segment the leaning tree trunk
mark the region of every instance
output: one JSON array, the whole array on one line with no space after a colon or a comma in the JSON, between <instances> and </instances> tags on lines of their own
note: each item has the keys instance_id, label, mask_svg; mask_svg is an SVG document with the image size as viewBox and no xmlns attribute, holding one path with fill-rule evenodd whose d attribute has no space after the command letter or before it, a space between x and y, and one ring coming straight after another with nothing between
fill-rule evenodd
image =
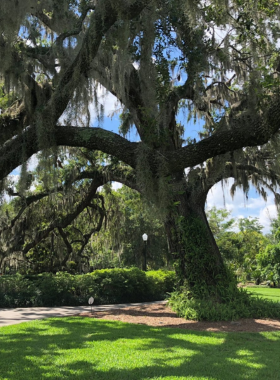
<instances>
[{"instance_id":1,"label":"leaning tree trunk","mask_svg":"<svg viewBox=\"0 0 280 380\"><path fill-rule=\"evenodd\" d=\"M190 290L190 294L197 298L205 298L214 297L219 301L225 297L230 289L233 289L233 280L224 263L208 223L204 209L207 193L192 190L191 192L186 191L173 197L174 202L172 210L168 215L165 222L165 229L167 234L169 245L173 258L179 286L183 286Z\"/></svg>"}]
</instances>

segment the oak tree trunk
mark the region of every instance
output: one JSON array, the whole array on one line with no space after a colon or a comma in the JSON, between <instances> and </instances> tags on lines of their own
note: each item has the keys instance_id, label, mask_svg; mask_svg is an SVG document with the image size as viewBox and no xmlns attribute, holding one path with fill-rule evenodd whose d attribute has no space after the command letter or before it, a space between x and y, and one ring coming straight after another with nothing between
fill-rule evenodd
<instances>
[{"instance_id":1,"label":"oak tree trunk","mask_svg":"<svg viewBox=\"0 0 280 380\"><path fill-rule=\"evenodd\" d=\"M224 263L208 223L204 209L207 194L192 191L192 192L185 191L184 193L174 197L174 204L173 209L169 214L165 221L165 229L167 234L169 245L173 258L179 286L183 286L187 288L195 298L200 298L215 297L219 302L226 294L228 289L232 287L232 277L229 273Z\"/></svg>"}]
</instances>

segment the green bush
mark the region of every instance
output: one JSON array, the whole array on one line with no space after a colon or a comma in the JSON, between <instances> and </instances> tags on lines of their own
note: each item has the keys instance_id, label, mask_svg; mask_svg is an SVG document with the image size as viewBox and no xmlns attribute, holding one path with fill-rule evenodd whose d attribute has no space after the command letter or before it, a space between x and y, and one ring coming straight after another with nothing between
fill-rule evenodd
<instances>
[{"instance_id":1,"label":"green bush","mask_svg":"<svg viewBox=\"0 0 280 380\"><path fill-rule=\"evenodd\" d=\"M58 272L56 275L45 273L38 275L35 281L36 287L40 290L41 294L40 301L40 306L75 306L80 304L77 299L75 291L76 283L76 276L70 274L66 272Z\"/></svg>"},{"instance_id":2,"label":"green bush","mask_svg":"<svg viewBox=\"0 0 280 380\"><path fill-rule=\"evenodd\" d=\"M206 320L211 321L234 320L242 318L280 318L280 304L278 303L260 298L250 296L245 289L239 289L232 298L227 300L227 302L217 302L217 300L211 299L195 299L191 297L189 292L185 291L181 292L177 291L172 293L168 302L172 309L181 317L191 320L196 320L201 321Z\"/></svg>"},{"instance_id":3,"label":"green bush","mask_svg":"<svg viewBox=\"0 0 280 380\"><path fill-rule=\"evenodd\" d=\"M121 303L130 302L140 302L146 300L145 295L148 289L145 273L136 268L128 269L123 269L117 268L115 269L109 269L97 270L90 274L86 275L91 278L91 293L95 298L97 304Z\"/></svg>"},{"instance_id":4,"label":"green bush","mask_svg":"<svg viewBox=\"0 0 280 380\"><path fill-rule=\"evenodd\" d=\"M168 271L159 271L143 272L137 268L125 269L117 268L111 269L97 270L91 273L83 275L72 275L66 272L59 272L55 275L50 273L44 273L39 275L25 276L20 275L0 277L0 307L55 306L67 306L86 305L90 296L95 298L95 304L104 304L123 303L151 301L164 299L168 292L172 292L175 282L175 277L174 272Z\"/></svg>"},{"instance_id":5,"label":"green bush","mask_svg":"<svg viewBox=\"0 0 280 380\"><path fill-rule=\"evenodd\" d=\"M38 290L34 284L27 279L20 275L14 275L10 276L8 275L4 275L0 277L0 307L13 307L32 306L37 303L38 295L39 297Z\"/></svg>"},{"instance_id":6,"label":"green bush","mask_svg":"<svg viewBox=\"0 0 280 380\"><path fill-rule=\"evenodd\" d=\"M158 270L156 271L150 271L146 272L146 276L148 280L149 284L149 292L152 296L153 299L162 299L166 298L166 294L172 292L174 289L176 281L176 277L175 272L170 271Z\"/></svg>"}]
</instances>

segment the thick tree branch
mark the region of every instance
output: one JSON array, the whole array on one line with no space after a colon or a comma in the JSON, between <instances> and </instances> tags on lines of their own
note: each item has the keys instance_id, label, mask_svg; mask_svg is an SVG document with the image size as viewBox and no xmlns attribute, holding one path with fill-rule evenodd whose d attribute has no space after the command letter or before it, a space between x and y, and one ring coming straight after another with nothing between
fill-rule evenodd
<instances>
[{"instance_id":1,"label":"thick tree branch","mask_svg":"<svg viewBox=\"0 0 280 380\"><path fill-rule=\"evenodd\" d=\"M164 152L170 171L179 171L187 167L192 167L212 157L242 148L246 146L256 146L265 144L279 130L280 110L280 105L279 96L275 96L265 114L261 116L244 113L240 116L233 118L229 121L229 129L223 130L219 130L210 137L172 152ZM58 145L77 147L83 147L94 150L99 150L112 155L134 168L136 167L136 158L138 143L133 143L112 132L106 131L100 128L82 128L63 126L58 126L54 132L54 141ZM30 127L21 135L12 140L3 147L0 151L2 158L0 165L0 177L1 179L8 175L12 170L22 163L23 158L27 159L35 153L39 151L35 127ZM155 167L155 151L151 150L150 157L151 168ZM21 150L24 146L24 152Z\"/></svg>"},{"instance_id":2,"label":"thick tree branch","mask_svg":"<svg viewBox=\"0 0 280 380\"><path fill-rule=\"evenodd\" d=\"M131 166L136 168L136 152L138 145L137 143L133 143L112 132L104 130L100 128L82 128L67 126L58 126L54 132L53 139L56 145L59 146L84 147L93 150L99 150L117 157L122 161ZM13 170L20 165L26 160L39 151L40 147L37 140L36 128L33 126L26 129L25 132L6 143L0 150L0 178L4 178ZM45 146L46 149L51 146L51 144Z\"/></svg>"},{"instance_id":3,"label":"thick tree branch","mask_svg":"<svg viewBox=\"0 0 280 380\"><path fill-rule=\"evenodd\" d=\"M280 123L280 97L275 95L264 114L255 116L251 113L244 113L229 120L229 124L228 129L223 130L219 130L210 137L172 152L164 153L171 171L178 171L187 167L194 166L205 161L209 158L249 146L258 146L267 143L273 135L279 131Z\"/></svg>"},{"instance_id":4,"label":"thick tree branch","mask_svg":"<svg viewBox=\"0 0 280 380\"><path fill-rule=\"evenodd\" d=\"M210 137L172 152L164 152L170 171L179 171L187 167L192 167L205 161L209 158L242 148L246 146L256 146L265 144L279 130L280 110L280 105L279 96L275 96L267 110L262 116L245 113L229 120L229 129L223 130L219 130ZM99 128L82 128L63 126L58 126L54 132L54 141L58 145L77 147L84 147L95 150L99 150L112 155L134 168L136 167L136 155L139 144L130 142L116 134ZM12 140L3 147L0 151L2 158L0 165L0 177L1 179L8 175L12 170L22 163L23 157L26 159L30 157L35 153L39 151L35 127L30 127L21 135ZM151 162L151 167L155 167L155 152L151 150L150 158ZM24 153L22 150L22 145L24 148Z\"/></svg>"},{"instance_id":5,"label":"thick tree branch","mask_svg":"<svg viewBox=\"0 0 280 380\"><path fill-rule=\"evenodd\" d=\"M233 178L238 182L240 179L242 174L246 173L247 180L252 180L252 176L255 176L255 180L253 183L257 190L264 196L263 191L258 187L258 182L260 182L268 189L274 194L276 203L280 201L280 196L277 192L275 188L280 185L280 176L276 173L270 170L263 170L249 164L229 161L224 157L216 157L217 161L213 163L209 169L210 174L208 176L205 180L205 191L208 193L211 188L216 184L225 179L229 178ZM274 186L268 182L269 181L274 182ZM218 161L219 158L224 162L222 163Z\"/></svg>"},{"instance_id":6,"label":"thick tree branch","mask_svg":"<svg viewBox=\"0 0 280 380\"><path fill-rule=\"evenodd\" d=\"M39 20L52 31L60 35L61 34L65 33L65 29L66 27L71 28L73 28L73 24L78 26L81 21L82 23L85 16L83 12L80 18L73 12L69 12L69 10L67 13L63 12L58 16L54 18L53 17L49 17L44 11L38 11L34 13L34 15Z\"/></svg>"},{"instance_id":7,"label":"thick tree branch","mask_svg":"<svg viewBox=\"0 0 280 380\"><path fill-rule=\"evenodd\" d=\"M71 24L72 29L65 32L65 31L59 35L55 42L56 42L57 45L62 45L63 41L68 37L78 35L82 30L83 23L89 11L95 9L95 6L94 5L90 6L87 6L83 9L81 14L77 21L74 30L72 25Z\"/></svg>"}]
</instances>

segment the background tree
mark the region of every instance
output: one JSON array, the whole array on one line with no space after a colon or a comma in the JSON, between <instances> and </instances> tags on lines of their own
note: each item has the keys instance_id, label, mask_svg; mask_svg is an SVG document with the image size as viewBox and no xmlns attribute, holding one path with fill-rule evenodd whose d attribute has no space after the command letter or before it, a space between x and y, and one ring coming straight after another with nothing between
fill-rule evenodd
<instances>
[{"instance_id":1,"label":"background tree","mask_svg":"<svg viewBox=\"0 0 280 380\"><path fill-rule=\"evenodd\" d=\"M280 106L279 87L279 55L276 47L279 37L279 7L273 2L235 0L228 3L181 0L129 0L125 2L113 0L65 0L59 1L5 0L0 3L0 69L4 84L3 95L16 99L10 106L4 103L0 120L1 142L0 178L4 189L6 176L20 164L24 163L35 153L43 149L43 161L50 156L56 161L58 146L81 147L104 152L113 158L107 169L107 181L113 180L121 168L120 182L127 182L146 196L155 206L163 219L179 283L187 286L195 297L213 297L220 301L231 286L232 279L225 267L206 218L204 208L207 195L212 186L222 180L233 176L232 194L239 185L247 194L250 180L262 196L266 196L265 187L274 192L276 201L280 199L276 191L279 184L278 139ZM95 102L99 123L102 119L102 107L98 106L97 88L99 83L119 99L123 110L121 130L125 134L131 126L135 128L142 142L136 143L100 127L90 128L89 103ZM206 123L198 141L188 138L184 144L183 126L177 121L178 111L184 108L191 117L201 116ZM77 178L91 178L92 183L89 187L94 193L93 175L81 167ZM25 163L22 172L22 183L28 183ZM123 167L129 175L129 182L123 173Z\"/></svg>"},{"instance_id":2,"label":"background tree","mask_svg":"<svg viewBox=\"0 0 280 380\"><path fill-rule=\"evenodd\" d=\"M280 236L279 231L280 221L279 214L276 218L272 219L271 224L271 233L267 237L270 244L267 244L265 248L256 256L257 264L257 270L259 273L259 277L263 280L267 280L275 285L276 283L279 287L280 279L280 246L279 248Z\"/></svg>"},{"instance_id":3,"label":"background tree","mask_svg":"<svg viewBox=\"0 0 280 380\"><path fill-rule=\"evenodd\" d=\"M257 262L257 271L259 272L259 276L263 280L267 280L271 282L275 285L275 284L279 285L280 281L280 247L279 243L277 244L268 244L265 249L256 256Z\"/></svg>"},{"instance_id":4,"label":"background tree","mask_svg":"<svg viewBox=\"0 0 280 380\"><path fill-rule=\"evenodd\" d=\"M217 242L223 235L233 227L236 221L232 218L229 219L231 212L226 209L217 209L215 206L208 210L207 210L206 214L208 219L209 225L214 236Z\"/></svg>"},{"instance_id":5,"label":"background tree","mask_svg":"<svg viewBox=\"0 0 280 380\"><path fill-rule=\"evenodd\" d=\"M106 185L96 193L96 188L104 182L100 172L95 173L95 186L93 192L88 192L90 180L84 179L80 180L74 176L79 167L92 171L93 167L102 167L104 160L104 155L83 151L67 154L67 159L61 154L57 158L58 164L54 172L49 169L52 165L48 166L46 161L40 163L35 171L28 173L33 180L34 190L21 189L21 183L10 184L9 193L13 200L2 205L2 228L3 258L8 262L15 251L19 253L22 270L35 273L42 272L55 272L59 270L70 270L78 272L117 266L135 266L142 267L144 245L142 239L142 235L145 231L149 233L148 252L148 266L153 269L165 266L170 259L165 235L162 222L156 218L156 210L152 204L148 205L138 192L125 186L114 192L105 178ZM54 175L57 185L56 189L51 189ZM9 237L15 233L16 239Z\"/></svg>"},{"instance_id":6,"label":"background tree","mask_svg":"<svg viewBox=\"0 0 280 380\"><path fill-rule=\"evenodd\" d=\"M209 223L222 256L226 263L233 271L236 275L239 281L243 281L254 280L259 283L261 280L265 280L267 277L262 269L261 258L267 263L269 260L268 256L272 259L269 255L262 256L266 250L269 243L269 239L261 233L263 227L259 222L258 218L240 218L236 221L230 217L230 212L225 209L217 210L215 206L207 211ZM270 263L270 265L274 266L274 258Z\"/></svg>"},{"instance_id":7,"label":"background tree","mask_svg":"<svg viewBox=\"0 0 280 380\"><path fill-rule=\"evenodd\" d=\"M270 240L271 244L275 244L279 242L280 240L280 233L279 235L280 229L280 218L279 213L277 217L272 219L271 222L271 231L269 235L268 233L268 237Z\"/></svg>"},{"instance_id":8,"label":"background tree","mask_svg":"<svg viewBox=\"0 0 280 380\"><path fill-rule=\"evenodd\" d=\"M260 233L263 228L263 227L259 222L258 218L239 218L238 223L239 228L241 232L248 231L254 231Z\"/></svg>"},{"instance_id":9,"label":"background tree","mask_svg":"<svg viewBox=\"0 0 280 380\"><path fill-rule=\"evenodd\" d=\"M86 262L89 268L89 257L83 252L92 235L100 230L105 216L105 208L103 196L97 193L97 189L104 183L102 175L98 173L92 181L84 180L77 185L74 167L86 166L86 160L90 158L97 164L103 161L97 155L91 154L86 159L79 152L75 152L75 159L73 160L69 151L67 158L67 165L62 166L63 155L61 154L57 160L61 166L51 164L52 159L41 161L35 171L28 173L28 178L32 178L34 189L29 190L31 180L28 186L20 181L15 184L10 182L8 192L13 201L4 204L2 210L6 215L1 220L1 229L2 257L8 259L16 251L21 253L22 261L28 265L29 271L38 272L46 271L51 272L66 269L66 262L71 260L77 263L77 270L82 271L82 262ZM52 186L55 180L56 186ZM56 166L54 171L52 166Z\"/></svg>"},{"instance_id":10,"label":"background tree","mask_svg":"<svg viewBox=\"0 0 280 380\"><path fill-rule=\"evenodd\" d=\"M106 226L104 223L101 230L92 240L91 246L94 252L96 252L100 258L108 252L112 258L118 257L119 265L124 266L137 266L142 269L143 265L144 244L142 238L143 233L148 233L147 250L147 262L148 268L157 269L171 265L168 250L167 241L164 230L162 221L157 218L157 212L154 206L146 203L139 193L124 186L116 191L112 191L104 196L106 208ZM93 266L99 265L95 256L93 262ZM111 260L112 265L117 265Z\"/></svg>"}]
</instances>

